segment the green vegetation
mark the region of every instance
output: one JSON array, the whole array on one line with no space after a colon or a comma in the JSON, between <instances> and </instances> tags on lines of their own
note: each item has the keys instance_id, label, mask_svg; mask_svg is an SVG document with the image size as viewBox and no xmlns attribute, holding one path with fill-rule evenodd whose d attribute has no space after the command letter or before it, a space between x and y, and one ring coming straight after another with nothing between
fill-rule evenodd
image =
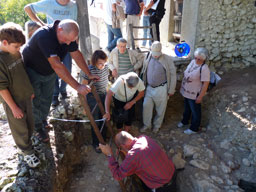
<instances>
[{"instance_id":1,"label":"green vegetation","mask_svg":"<svg viewBox=\"0 0 256 192\"><path fill-rule=\"evenodd\" d=\"M0 0L0 25L5 23L8 22L14 22L19 24L24 27L25 22L29 20L29 18L25 12L24 10L24 6L32 2L35 2L39 0ZM45 16L44 15L40 15L40 18L44 20L45 20Z\"/></svg>"}]
</instances>

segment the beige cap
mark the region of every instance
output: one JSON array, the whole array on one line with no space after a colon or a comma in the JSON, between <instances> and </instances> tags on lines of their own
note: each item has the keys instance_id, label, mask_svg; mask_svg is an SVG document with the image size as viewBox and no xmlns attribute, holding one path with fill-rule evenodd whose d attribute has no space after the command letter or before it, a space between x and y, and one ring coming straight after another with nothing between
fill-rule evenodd
<instances>
[{"instance_id":1,"label":"beige cap","mask_svg":"<svg viewBox=\"0 0 256 192\"><path fill-rule=\"evenodd\" d=\"M161 43L158 41L154 41L151 47L151 52L153 57L158 57L163 53L161 51L162 47Z\"/></svg>"}]
</instances>

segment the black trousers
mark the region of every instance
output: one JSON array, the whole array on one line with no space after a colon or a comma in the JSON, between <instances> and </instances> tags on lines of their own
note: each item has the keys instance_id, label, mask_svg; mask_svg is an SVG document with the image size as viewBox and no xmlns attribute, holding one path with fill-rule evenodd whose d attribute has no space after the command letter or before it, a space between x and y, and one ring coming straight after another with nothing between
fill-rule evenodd
<instances>
[{"instance_id":1,"label":"black trousers","mask_svg":"<svg viewBox=\"0 0 256 192\"><path fill-rule=\"evenodd\" d=\"M152 26L153 22L156 26L157 40L160 41L160 31L159 26L162 19L162 18L159 17L154 14L155 15L150 16L149 20L150 24L150 26ZM152 38L153 36L153 32L151 28L150 31Z\"/></svg>"}]
</instances>

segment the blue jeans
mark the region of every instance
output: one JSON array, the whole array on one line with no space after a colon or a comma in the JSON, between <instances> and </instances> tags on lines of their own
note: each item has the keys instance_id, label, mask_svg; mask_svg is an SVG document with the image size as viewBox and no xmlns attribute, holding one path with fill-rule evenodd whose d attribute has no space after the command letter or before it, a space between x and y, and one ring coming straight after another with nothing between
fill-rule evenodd
<instances>
[{"instance_id":1,"label":"blue jeans","mask_svg":"<svg viewBox=\"0 0 256 192\"><path fill-rule=\"evenodd\" d=\"M105 24L107 25L108 37L108 44L107 48L110 52L116 47L116 43L118 39L122 37L122 34L120 28L112 28L112 25Z\"/></svg>"},{"instance_id":2,"label":"blue jeans","mask_svg":"<svg viewBox=\"0 0 256 192\"><path fill-rule=\"evenodd\" d=\"M148 28L144 28L143 31L143 38L151 38L150 29ZM143 26L150 26L150 24L149 20L150 16L143 16ZM147 42L147 40L144 40L143 41L142 45L145 46L146 46ZM148 40L149 42L149 46L151 46L152 42L151 40Z\"/></svg>"},{"instance_id":3,"label":"blue jeans","mask_svg":"<svg viewBox=\"0 0 256 192\"><path fill-rule=\"evenodd\" d=\"M58 98L59 93L64 94L66 94L66 89L67 83L61 79L57 76L55 81L55 85L54 89L53 96L57 96ZM64 57L63 63L66 67L71 74L72 63L72 59L70 55L70 53L66 53L68 54Z\"/></svg>"},{"instance_id":4,"label":"blue jeans","mask_svg":"<svg viewBox=\"0 0 256 192\"><path fill-rule=\"evenodd\" d=\"M35 125L35 130L37 131L43 128L43 124L42 121L46 119L48 115L50 109L51 103L54 87L54 85L56 77L56 73L52 73L52 74L45 76L42 75L38 73L32 69L28 67L26 68L27 72L34 90L35 97L33 100L33 107L32 105L34 119Z\"/></svg>"},{"instance_id":5,"label":"blue jeans","mask_svg":"<svg viewBox=\"0 0 256 192\"><path fill-rule=\"evenodd\" d=\"M191 126L190 124L190 129L195 132L199 131L199 127L201 122L201 104L196 104L194 100L186 98L184 98L184 109L183 118L181 122L185 125L189 124L189 121L192 113Z\"/></svg>"}]
</instances>

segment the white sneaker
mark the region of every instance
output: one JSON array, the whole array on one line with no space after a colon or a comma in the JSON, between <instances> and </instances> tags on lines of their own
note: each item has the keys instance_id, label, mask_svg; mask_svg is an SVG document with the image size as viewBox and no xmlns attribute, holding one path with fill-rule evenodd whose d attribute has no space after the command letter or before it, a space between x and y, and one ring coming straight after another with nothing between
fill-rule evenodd
<instances>
[{"instance_id":1,"label":"white sneaker","mask_svg":"<svg viewBox=\"0 0 256 192\"><path fill-rule=\"evenodd\" d=\"M181 122L179 122L177 125L178 128L181 128L185 125Z\"/></svg>"},{"instance_id":2,"label":"white sneaker","mask_svg":"<svg viewBox=\"0 0 256 192\"><path fill-rule=\"evenodd\" d=\"M34 155L36 154L32 154L30 155L26 155L24 156L24 160L28 165L29 167L33 168L37 167L40 163L40 160Z\"/></svg>"},{"instance_id":3,"label":"white sneaker","mask_svg":"<svg viewBox=\"0 0 256 192\"><path fill-rule=\"evenodd\" d=\"M148 127L144 126L140 129L140 132L144 133L145 132L149 129Z\"/></svg>"},{"instance_id":4,"label":"white sneaker","mask_svg":"<svg viewBox=\"0 0 256 192\"><path fill-rule=\"evenodd\" d=\"M187 129L183 132L188 135L189 135L197 133L198 132L195 132L190 129Z\"/></svg>"}]
</instances>

